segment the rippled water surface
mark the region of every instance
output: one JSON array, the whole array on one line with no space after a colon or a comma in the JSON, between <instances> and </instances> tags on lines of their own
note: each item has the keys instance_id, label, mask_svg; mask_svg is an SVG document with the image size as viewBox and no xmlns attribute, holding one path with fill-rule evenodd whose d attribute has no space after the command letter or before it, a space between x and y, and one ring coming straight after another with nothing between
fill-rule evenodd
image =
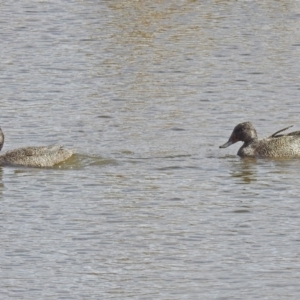
<instances>
[{"instance_id":1,"label":"rippled water surface","mask_svg":"<svg viewBox=\"0 0 300 300\"><path fill-rule=\"evenodd\" d=\"M1 70L0 74L1 102L0 124L6 137L3 151L23 146L58 143L75 150L76 154L69 160L54 168L42 169L15 167L0 167L1 299L299 299L300 293L300 199L300 160L243 160L236 156L239 143L223 150L217 147L226 142L234 126L241 121L252 121L260 136L267 136L282 128L292 125L299 131L300 91L300 1L127 1L5 1L0 4Z\"/></svg>"}]
</instances>

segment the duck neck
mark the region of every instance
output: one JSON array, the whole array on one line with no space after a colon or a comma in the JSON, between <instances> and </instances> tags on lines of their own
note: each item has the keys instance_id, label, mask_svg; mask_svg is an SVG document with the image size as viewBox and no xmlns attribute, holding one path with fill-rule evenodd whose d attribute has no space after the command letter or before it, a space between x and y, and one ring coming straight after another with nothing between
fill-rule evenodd
<instances>
[{"instance_id":1,"label":"duck neck","mask_svg":"<svg viewBox=\"0 0 300 300\"><path fill-rule=\"evenodd\" d=\"M1 129L0 127L0 152L4 144L4 135Z\"/></svg>"},{"instance_id":2,"label":"duck neck","mask_svg":"<svg viewBox=\"0 0 300 300\"><path fill-rule=\"evenodd\" d=\"M249 139L246 141L244 141L243 147L247 147L249 145L258 141L258 138L256 137L252 137L254 138Z\"/></svg>"}]
</instances>

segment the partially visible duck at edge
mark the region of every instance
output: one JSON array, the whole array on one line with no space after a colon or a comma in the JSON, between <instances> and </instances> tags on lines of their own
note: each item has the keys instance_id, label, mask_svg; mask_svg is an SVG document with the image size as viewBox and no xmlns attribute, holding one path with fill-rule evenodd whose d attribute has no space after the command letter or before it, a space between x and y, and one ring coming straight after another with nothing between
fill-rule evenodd
<instances>
[{"instance_id":1,"label":"partially visible duck at edge","mask_svg":"<svg viewBox=\"0 0 300 300\"><path fill-rule=\"evenodd\" d=\"M73 153L71 150L67 150L62 147L58 145L49 145L51 146L28 147L15 149L15 150L8 151L0 156L0 165L19 165L31 167L51 167L64 161L71 157ZM4 135L0 127L0 151L4 144Z\"/></svg>"},{"instance_id":2,"label":"partially visible duck at edge","mask_svg":"<svg viewBox=\"0 0 300 300\"><path fill-rule=\"evenodd\" d=\"M244 143L237 153L240 157L251 157L274 158L285 158L300 157L300 131L297 131L286 134L278 134L288 129L293 126L282 129L276 132L267 138L259 139L256 131L251 122L245 122L237 125L234 129L229 139L225 144L220 146L219 148L225 148L239 141L245 142Z\"/></svg>"}]
</instances>

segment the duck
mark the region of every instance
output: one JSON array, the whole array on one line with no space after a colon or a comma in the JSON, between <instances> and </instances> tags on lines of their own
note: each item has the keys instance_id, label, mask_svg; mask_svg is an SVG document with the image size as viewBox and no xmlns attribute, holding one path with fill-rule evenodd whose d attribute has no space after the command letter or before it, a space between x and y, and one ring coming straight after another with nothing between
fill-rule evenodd
<instances>
[{"instance_id":1,"label":"duck","mask_svg":"<svg viewBox=\"0 0 300 300\"><path fill-rule=\"evenodd\" d=\"M20 148L8 151L0 155L0 165L14 165L32 167L51 167L64 161L71 157L73 155L73 151L65 149L59 145L51 145L47 146L28 147ZM0 127L0 152L4 144L4 135L2 130Z\"/></svg>"},{"instance_id":2,"label":"duck","mask_svg":"<svg viewBox=\"0 0 300 300\"><path fill-rule=\"evenodd\" d=\"M267 138L259 139L258 138L257 132L251 122L244 122L235 126L227 142L218 148L226 148L231 145L239 141L245 142L238 151L237 155L241 157L250 157L273 158L287 158L300 157L300 131L297 131L286 134L278 134L292 127L293 125L280 130L276 132Z\"/></svg>"}]
</instances>

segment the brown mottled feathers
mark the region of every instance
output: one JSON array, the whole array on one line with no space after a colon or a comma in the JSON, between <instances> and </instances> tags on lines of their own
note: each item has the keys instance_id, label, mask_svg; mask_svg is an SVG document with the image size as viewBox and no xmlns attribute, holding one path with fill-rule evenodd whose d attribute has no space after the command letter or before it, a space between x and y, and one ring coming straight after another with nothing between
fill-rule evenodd
<instances>
[{"instance_id":1,"label":"brown mottled feathers","mask_svg":"<svg viewBox=\"0 0 300 300\"><path fill-rule=\"evenodd\" d=\"M19 165L33 167L50 167L54 165L62 162L72 156L73 152L70 150L65 149L61 146L57 145L49 145L51 146L27 147L21 148L9 151L8 151L0 156L0 164L6 164ZM3 146L4 142L4 135L0 127L0 151Z\"/></svg>"},{"instance_id":2,"label":"brown mottled feathers","mask_svg":"<svg viewBox=\"0 0 300 300\"><path fill-rule=\"evenodd\" d=\"M270 137L262 139L258 139L256 131L252 124L249 122L245 122L237 125L234 129L227 143L219 147L221 148L225 148L238 141L243 141L244 143L238 152L238 155L242 157L268 157L272 158L295 157L300 157L300 131L297 131L286 134L277 134L290 128L291 126L280 130L271 135Z\"/></svg>"}]
</instances>

